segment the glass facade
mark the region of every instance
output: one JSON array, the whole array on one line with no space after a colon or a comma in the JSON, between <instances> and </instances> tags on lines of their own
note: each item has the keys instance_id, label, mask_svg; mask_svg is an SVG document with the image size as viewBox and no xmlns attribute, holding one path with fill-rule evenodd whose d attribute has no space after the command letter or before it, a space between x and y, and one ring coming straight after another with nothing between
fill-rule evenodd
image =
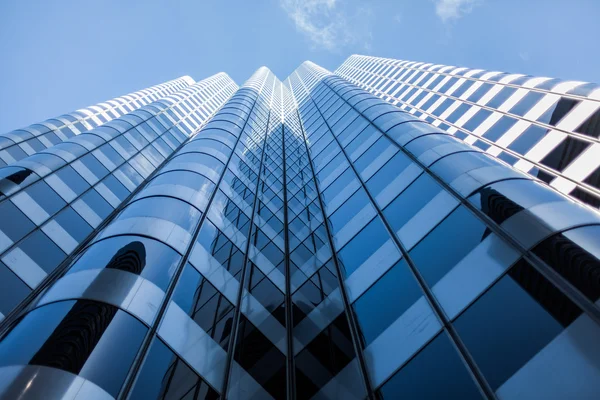
<instances>
[{"instance_id":1,"label":"glass facade","mask_svg":"<svg viewBox=\"0 0 600 400\"><path fill-rule=\"evenodd\" d=\"M4 166L51 147L82 133L102 125L107 122L124 115L194 84L194 80L188 76L180 78L85 108L20 129L5 133L0 135L0 167Z\"/></svg>"},{"instance_id":2,"label":"glass facade","mask_svg":"<svg viewBox=\"0 0 600 400\"><path fill-rule=\"evenodd\" d=\"M586 82L562 80L435 64L353 55L336 70L337 74L393 104L422 121L427 121L491 156L496 157L520 170L549 184L560 192L578 199L596 208L600 207L600 107L600 86Z\"/></svg>"},{"instance_id":3,"label":"glass facade","mask_svg":"<svg viewBox=\"0 0 600 400\"><path fill-rule=\"evenodd\" d=\"M146 180L173 154L190 135L203 125L238 87L226 74L219 74L186 87L126 114L6 166L0 168L0 273L4 277L0 281L0 292L4 293L0 302L0 320L10 313L19 302L31 295L33 289L45 287L48 277L54 275L58 266L73 256L112 216L135 191Z\"/></svg>"},{"instance_id":4,"label":"glass facade","mask_svg":"<svg viewBox=\"0 0 600 400\"><path fill-rule=\"evenodd\" d=\"M0 169L1 221L0 307L5 318L0 324L0 394L6 398L249 399L449 399L596 398L600 385L600 213L557 189L412 113L313 63L305 62L283 82L263 66L240 87L221 73L42 152Z\"/></svg>"}]
</instances>

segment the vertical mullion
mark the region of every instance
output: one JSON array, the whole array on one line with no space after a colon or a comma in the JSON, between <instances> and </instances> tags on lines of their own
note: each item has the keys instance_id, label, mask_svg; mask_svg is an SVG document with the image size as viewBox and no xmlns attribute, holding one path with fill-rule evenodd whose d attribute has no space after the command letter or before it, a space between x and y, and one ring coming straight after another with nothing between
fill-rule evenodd
<instances>
[{"instance_id":1,"label":"vertical mullion","mask_svg":"<svg viewBox=\"0 0 600 400\"><path fill-rule=\"evenodd\" d=\"M286 385L287 389L288 400L295 400L295 368L293 346L293 334L292 329L293 325L292 312L290 262L288 214L287 179L287 170L285 140L285 131L283 123L281 128L282 136L283 176L284 228L285 268L285 286L286 292L284 297L285 301L286 317L287 361L287 381Z\"/></svg>"},{"instance_id":2,"label":"vertical mullion","mask_svg":"<svg viewBox=\"0 0 600 400\"><path fill-rule=\"evenodd\" d=\"M252 238L252 233L254 226L254 219L259 207L258 195L264 168L263 164L266 151L267 140L271 118L271 110L269 109L266 126L264 131L261 156L257 177L252 210L248 231L246 246L244 253L244 259L240 276L240 283L237 296L237 302L234 313L231 334L231 341L227 355L225 371L225 376L222 389L221 398L227 399L227 391L231 375L231 368L236 350L238 332L241 314L241 305L243 297L249 260L249 251Z\"/></svg>"},{"instance_id":3,"label":"vertical mullion","mask_svg":"<svg viewBox=\"0 0 600 400\"><path fill-rule=\"evenodd\" d=\"M489 399L496 399L495 394L463 342L449 320L445 315L441 306L427 285L423 277L412 260L404 246L396 236L394 231L385 218L381 209L367 188L365 183L345 150L341 145L338 139L333 133L329 124L321 114L328 128L331 132L342 153L346 159L364 190L391 238L401 252L410 269L417 280L420 287L439 320L451 338L454 345L458 351L471 374L474 378L481 392ZM323 82L327 87L354 110L366 119L363 114L352 106L333 89L327 84ZM386 135L377 128L380 133L385 137Z\"/></svg>"},{"instance_id":4,"label":"vertical mullion","mask_svg":"<svg viewBox=\"0 0 600 400\"><path fill-rule=\"evenodd\" d=\"M322 193L319 187L312 158L308 147L306 134L303 122L300 115L299 110L296 110L304 140L303 140L316 190L320 208L323 216L324 226L326 230L330 249L332 254L332 260L334 264L346 315L349 322L349 326L351 331L353 346L357 356L364 384L369 398L373 399L374 397L367 373L366 365L361 347L358 332L357 324L349 302L339 263L327 217L325 213L324 204L322 197ZM320 110L314 101L310 92L305 88L311 101L320 114Z\"/></svg>"}]
</instances>

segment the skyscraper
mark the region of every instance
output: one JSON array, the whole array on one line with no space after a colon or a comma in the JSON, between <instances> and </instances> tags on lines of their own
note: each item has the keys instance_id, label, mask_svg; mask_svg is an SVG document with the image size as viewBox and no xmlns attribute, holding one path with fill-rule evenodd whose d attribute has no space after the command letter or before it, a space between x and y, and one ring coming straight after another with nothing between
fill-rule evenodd
<instances>
[{"instance_id":1,"label":"skyscraper","mask_svg":"<svg viewBox=\"0 0 600 400\"><path fill-rule=\"evenodd\" d=\"M466 142L471 134L427 121L390 95L381 99L351 81L376 92L379 83L349 73L363 58L353 55L335 74L307 61L282 82L264 66L239 88L224 74L218 74L0 170L3 291L0 298L4 320L0 326L0 393L7 398L178 398L226 399L566 398L595 398L600 388L600 279L600 214L592 207L562 193L531 173ZM147 152L150 126L153 140L166 142ZM141 153L147 162L131 161ZM111 208L99 207L99 197Z\"/></svg>"}]
</instances>

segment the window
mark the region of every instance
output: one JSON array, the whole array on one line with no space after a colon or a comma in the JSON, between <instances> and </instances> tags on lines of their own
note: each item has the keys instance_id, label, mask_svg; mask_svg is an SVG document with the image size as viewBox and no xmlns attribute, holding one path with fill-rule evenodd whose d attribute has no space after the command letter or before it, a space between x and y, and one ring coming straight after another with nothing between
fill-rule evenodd
<instances>
[{"instance_id":1,"label":"window","mask_svg":"<svg viewBox=\"0 0 600 400\"><path fill-rule=\"evenodd\" d=\"M234 358L240 365L250 373L263 388L276 398L280 398L285 397L285 356L255 327L243 316L241 316ZM262 368L253 368L258 363L268 362L271 373L264 374Z\"/></svg>"},{"instance_id":2,"label":"window","mask_svg":"<svg viewBox=\"0 0 600 400\"><path fill-rule=\"evenodd\" d=\"M105 219L113 210L113 208L96 190L92 189L86 193L81 197L81 201L85 202L101 219Z\"/></svg>"},{"instance_id":3,"label":"window","mask_svg":"<svg viewBox=\"0 0 600 400\"><path fill-rule=\"evenodd\" d=\"M487 228L482 222L462 205L452 213L414 248L409 253L415 264L427 282L431 286L438 282L445 274L486 237L489 232Z\"/></svg>"},{"instance_id":4,"label":"window","mask_svg":"<svg viewBox=\"0 0 600 400\"><path fill-rule=\"evenodd\" d=\"M359 329L367 346L421 297L422 293L406 262L401 260L387 272L365 293L352 305L359 323Z\"/></svg>"},{"instance_id":5,"label":"window","mask_svg":"<svg viewBox=\"0 0 600 400\"><path fill-rule=\"evenodd\" d=\"M243 265L243 253L220 231L209 221L205 220L198 236L197 242L208 254L219 262L221 266L227 270L234 277L239 280L239 275ZM211 260L207 260L202 257L192 257L191 261L194 265L198 264L198 267L202 267L200 263L207 263ZM199 250L192 253L201 254Z\"/></svg>"},{"instance_id":6,"label":"window","mask_svg":"<svg viewBox=\"0 0 600 400\"><path fill-rule=\"evenodd\" d=\"M506 116L502 116L495 124L490 127L487 131L483 132L482 136L487 139L495 142L511 128L517 121L516 119Z\"/></svg>"},{"instance_id":7,"label":"window","mask_svg":"<svg viewBox=\"0 0 600 400\"><path fill-rule=\"evenodd\" d=\"M534 145L546 135L547 129L537 125L533 124L519 135L508 147L511 150L523 155L527 153Z\"/></svg>"},{"instance_id":8,"label":"window","mask_svg":"<svg viewBox=\"0 0 600 400\"><path fill-rule=\"evenodd\" d=\"M368 197L362 188L360 189L352 195L329 219L332 227L332 232L334 235L338 233L356 216L360 216L362 212L368 215L374 215L374 209L370 202ZM362 228L367 221L364 221L358 228ZM371 210L371 212L366 212L366 210Z\"/></svg>"},{"instance_id":9,"label":"window","mask_svg":"<svg viewBox=\"0 0 600 400\"><path fill-rule=\"evenodd\" d=\"M349 197L353 192L357 190L360 185L356 176L351 168L347 168L345 172L340 175L335 181L324 190L322 195L326 207L332 211L340 205L339 200L343 201ZM334 199L338 199L334 204L332 203ZM342 195L342 199L338 198Z\"/></svg>"},{"instance_id":10,"label":"window","mask_svg":"<svg viewBox=\"0 0 600 400\"><path fill-rule=\"evenodd\" d=\"M505 101L515 93L517 89L513 87L509 87L503 86L501 90L495 95L492 98L486 105L489 107L496 108L500 107Z\"/></svg>"},{"instance_id":11,"label":"window","mask_svg":"<svg viewBox=\"0 0 600 400\"><path fill-rule=\"evenodd\" d=\"M105 144L93 152L93 154L99 157L102 157L101 161L106 167L112 170L117 166L121 164L124 160L122 156L109 144Z\"/></svg>"},{"instance_id":12,"label":"window","mask_svg":"<svg viewBox=\"0 0 600 400\"><path fill-rule=\"evenodd\" d=\"M446 121L450 123L454 123L460 118L472 107L470 104L459 102L460 105L446 118ZM438 114L437 113L437 109L435 114L440 115Z\"/></svg>"},{"instance_id":13,"label":"window","mask_svg":"<svg viewBox=\"0 0 600 400\"><path fill-rule=\"evenodd\" d=\"M294 326L296 326L322 302L330 295L332 291L338 287L337 274L333 264L330 260L326 265L322 267L312 276L294 293L293 297L294 309L293 313L294 319Z\"/></svg>"},{"instance_id":14,"label":"window","mask_svg":"<svg viewBox=\"0 0 600 400\"><path fill-rule=\"evenodd\" d=\"M0 231L9 238L11 242L0 241L0 249L4 250L6 248L13 242L20 240L23 237L29 232L35 228L35 226L11 201L5 201L0 203L0 214L3 218L0 218Z\"/></svg>"},{"instance_id":15,"label":"window","mask_svg":"<svg viewBox=\"0 0 600 400\"><path fill-rule=\"evenodd\" d=\"M581 310L525 261L521 261L514 267L483 296L460 316L454 324L457 331L489 383L493 390L497 389L539 352L581 314ZM569 358L576 354L559 355L545 357L546 362L560 363L553 368L569 368ZM574 346L571 351L586 351L585 346L581 348Z\"/></svg>"},{"instance_id":16,"label":"window","mask_svg":"<svg viewBox=\"0 0 600 400\"><path fill-rule=\"evenodd\" d=\"M0 364L5 365L25 365L30 364L58 368L89 380L104 389L112 396L117 396L120 388L124 381L147 331L144 325L135 318L111 305L85 300L64 301L43 306L28 313L4 338L0 345ZM73 345L80 349L77 357L72 357ZM79 335L73 333L72 326L77 326ZM67 360L71 361L62 363L56 360Z\"/></svg>"},{"instance_id":17,"label":"window","mask_svg":"<svg viewBox=\"0 0 600 400\"><path fill-rule=\"evenodd\" d=\"M509 110L509 112L520 116L523 116L535 106L542 98L546 94L539 92L529 91L522 99Z\"/></svg>"},{"instance_id":18,"label":"window","mask_svg":"<svg viewBox=\"0 0 600 400\"><path fill-rule=\"evenodd\" d=\"M471 132L472 132L484 121L493 113L491 111L483 109L479 109L465 124L464 122L463 128Z\"/></svg>"},{"instance_id":19,"label":"window","mask_svg":"<svg viewBox=\"0 0 600 400\"><path fill-rule=\"evenodd\" d=\"M147 357L140 371L139 376L131 393L131 399L137 400L166 399L178 399L189 398L209 400L215 400L219 397L218 393L199 377L159 339L155 338L152 343Z\"/></svg>"},{"instance_id":20,"label":"window","mask_svg":"<svg viewBox=\"0 0 600 400\"><path fill-rule=\"evenodd\" d=\"M338 256L341 266L346 276L350 275L365 263L374 253L390 239L387 231L379 218L375 218L343 248L339 251Z\"/></svg>"},{"instance_id":21,"label":"window","mask_svg":"<svg viewBox=\"0 0 600 400\"><path fill-rule=\"evenodd\" d=\"M81 216L70 207L67 208L59 213L54 219L77 243L81 243L92 231L92 229L81 217Z\"/></svg>"},{"instance_id":22,"label":"window","mask_svg":"<svg viewBox=\"0 0 600 400\"><path fill-rule=\"evenodd\" d=\"M327 327L297 355L295 360L296 368L296 380L302 383L297 386L297 396L302 399L310 398L329 382L336 377L339 372L355 358L354 348L351 344L351 337L349 327L344 312L334 320L334 322ZM317 383L307 377L314 376L314 371L320 371L320 378ZM353 393L358 398L362 398L366 397L366 392L362 389L363 393L357 392ZM348 384L339 380L339 385L346 385ZM281 378L281 382L285 383L285 379ZM358 376L354 379L361 379Z\"/></svg>"},{"instance_id":23,"label":"window","mask_svg":"<svg viewBox=\"0 0 600 400\"><path fill-rule=\"evenodd\" d=\"M31 291L27 285L21 280L8 268L0 261L0 313L5 316L11 312Z\"/></svg>"},{"instance_id":24,"label":"window","mask_svg":"<svg viewBox=\"0 0 600 400\"><path fill-rule=\"evenodd\" d=\"M101 179L108 174L109 171L102 164L93 154L87 154L76 161L72 164L74 168L92 184L96 182ZM90 177L88 170L93 176ZM84 164L81 167L78 163Z\"/></svg>"},{"instance_id":25,"label":"window","mask_svg":"<svg viewBox=\"0 0 600 400\"><path fill-rule=\"evenodd\" d=\"M399 230L437 195L442 189L429 174L424 173L404 191L388 206L383 211L386 219L395 231Z\"/></svg>"},{"instance_id":26,"label":"window","mask_svg":"<svg viewBox=\"0 0 600 400\"><path fill-rule=\"evenodd\" d=\"M467 98L468 101L477 103L481 97L489 91L493 86L492 84L487 83L483 83L477 90Z\"/></svg>"},{"instance_id":27,"label":"window","mask_svg":"<svg viewBox=\"0 0 600 400\"><path fill-rule=\"evenodd\" d=\"M456 351L445 334L441 333L380 388L378 392L378 398L389 400L402 398L419 399L481 399L482 397Z\"/></svg>"},{"instance_id":28,"label":"window","mask_svg":"<svg viewBox=\"0 0 600 400\"><path fill-rule=\"evenodd\" d=\"M351 160L354 161L359 157L374 143L382 136L380 131L372 125L370 125L362 131L356 138L345 147L346 152Z\"/></svg>"},{"instance_id":29,"label":"window","mask_svg":"<svg viewBox=\"0 0 600 400\"><path fill-rule=\"evenodd\" d=\"M364 179L368 179L380 167L388 161L399 149L390 140L385 137L380 137L371 147L356 160L355 167Z\"/></svg>"},{"instance_id":30,"label":"window","mask_svg":"<svg viewBox=\"0 0 600 400\"><path fill-rule=\"evenodd\" d=\"M67 204L65 202L61 197L44 182L38 182L25 190L25 191L39 206L51 216ZM35 210L30 210L33 212Z\"/></svg>"},{"instance_id":31,"label":"window","mask_svg":"<svg viewBox=\"0 0 600 400\"><path fill-rule=\"evenodd\" d=\"M90 187L88 183L70 166L65 166L59 170L55 173L58 178L65 184L78 196ZM59 191L59 189L55 187L56 190Z\"/></svg>"},{"instance_id":32,"label":"window","mask_svg":"<svg viewBox=\"0 0 600 400\"><path fill-rule=\"evenodd\" d=\"M597 276L600 272L600 253L597 242L589 239L600 237L600 226L585 226L554 235L544 240L534 248L533 252L584 294L590 301L595 302L600 298L600 282L596 279L588 279L587 276Z\"/></svg>"},{"instance_id":33,"label":"window","mask_svg":"<svg viewBox=\"0 0 600 400\"><path fill-rule=\"evenodd\" d=\"M60 248L41 231L37 230L20 243L19 248L40 267L47 273L50 273L65 259L66 255Z\"/></svg>"}]
</instances>

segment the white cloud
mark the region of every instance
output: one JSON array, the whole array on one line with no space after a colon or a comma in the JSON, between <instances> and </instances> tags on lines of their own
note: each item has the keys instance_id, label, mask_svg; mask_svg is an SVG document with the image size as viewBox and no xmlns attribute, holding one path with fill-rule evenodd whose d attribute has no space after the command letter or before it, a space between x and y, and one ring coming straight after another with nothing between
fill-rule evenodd
<instances>
[{"instance_id":1,"label":"white cloud","mask_svg":"<svg viewBox=\"0 0 600 400\"><path fill-rule=\"evenodd\" d=\"M434 0L436 13L441 20L445 23L457 20L466 14L470 13L474 7L480 3L480 0Z\"/></svg>"},{"instance_id":2,"label":"white cloud","mask_svg":"<svg viewBox=\"0 0 600 400\"><path fill-rule=\"evenodd\" d=\"M342 3L338 0L280 0L281 5L284 10L293 21L297 30L306 35L315 47L322 48L332 51L351 45L358 45L368 49L371 39L371 33L369 28L372 12L368 7L361 6L350 9L347 2Z\"/></svg>"}]
</instances>

